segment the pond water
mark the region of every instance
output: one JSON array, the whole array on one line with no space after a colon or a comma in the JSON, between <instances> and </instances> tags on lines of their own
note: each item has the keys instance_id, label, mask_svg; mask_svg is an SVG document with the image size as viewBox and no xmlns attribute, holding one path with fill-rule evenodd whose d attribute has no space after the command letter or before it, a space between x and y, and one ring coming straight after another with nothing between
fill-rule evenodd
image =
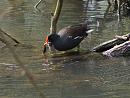
<instances>
[{"instance_id":1,"label":"pond water","mask_svg":"<svg viewBox=\"0 0 130 98\"><path fill-rule=\"evenodd\" d=\"M56 0L46 0L46 3L39 4L39 8L42 11L37 13L33 7L39 0L0 0L0 25L1 29L18 40L27 45L19 45L13 48L16 53L21 61L34 77L34 81L29 81L28 77L25 73L25 69L23 70L15 60L12 54L6 46L0 41L0 98L42 98L39 93L44 93L46 98L130 98L130 70L129 72L130 64L130 57L125 57L109 58L97 53L86 52L91 49L95 46L103 42L113 38L115 35L119 35L126 34L130 32L130 19L127 17L122 17L121 22L118 21L116 13L109 12L109 14L106 14L107 8L107 4L106 0L93 0L89 4L87 9L87 0L64 0L64 3L61 15L58 24L58 30L68 25L80 23L88 20L90 27L96 30L86 38L81 44L81 53L72 52L66 53L61 53L50 56L43 56L41 48L45 37L48 34L50 25L50 15L51 11L55 9ZM13 45L15 44L12 40L5 36L6 39ZM34 88L35 83L38 86Z\"/></svg>"}]
</instances>

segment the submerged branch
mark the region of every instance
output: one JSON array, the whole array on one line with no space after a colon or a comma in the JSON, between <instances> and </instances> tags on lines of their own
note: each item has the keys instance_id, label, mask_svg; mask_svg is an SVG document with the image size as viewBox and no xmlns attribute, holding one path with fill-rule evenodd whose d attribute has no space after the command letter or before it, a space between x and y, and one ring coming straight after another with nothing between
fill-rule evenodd
<instances>
[{"instance_id":1,"label":"submerged branch","mask_svg":"<svg viewBox=\"0 0 130 98\"><path fill-rule=\"evenodd\" d=\"M24 70L25 74L28 78L30 82L40 94L41 98L46 98L44 94L42 93L37 85L33 76L29 70L25 67L23 62L21 61L19 57L15 52L14 49L15 51L14 47L11 47L13 46L9 43L10 42L6 40L2 32L0 32L0 36L3 38L0 38L1 41L5 44L6 44L6 45L9 49L10 53L11 52L14 59L19 66ZM0 28L0 30L1 30L1 29Z\"/></svg>"},{"instance_id":2,"label":"submerged branch","mask_svg":"<svg viewBox=\"0 0 130 98\"><path fill-rule=\"evenodd\" d=\"M0 28L0 33L2 33L12 39L15 43L19 44L20 42L7 33L5 32ZM2 39L1 38L1 40L2 40Z\"/></svg>"}]
</instances>

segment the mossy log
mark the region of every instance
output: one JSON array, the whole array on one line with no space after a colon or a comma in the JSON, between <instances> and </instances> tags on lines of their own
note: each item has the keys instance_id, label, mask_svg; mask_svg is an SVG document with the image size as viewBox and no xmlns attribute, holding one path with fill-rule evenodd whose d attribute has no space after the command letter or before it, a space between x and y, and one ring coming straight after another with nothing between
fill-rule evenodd
<instances>
[{"instance_id":1,"label":"mossy log","mask_svg":"<svg viewBox=\"0 0 130 98\"><path fill-rule=\"evenodd\" d=\"M117 39L113 39L100 44L100 45L97 46L92 49L92 51L97 52L103 52L108 50L112 48L117 45L121 44L127 41L128 41L128 39L124 40L125 39L121 39L115 38ZM128 33L127 35L123 35L124 37L128 37Z\"/></svg>"}]
</instances>

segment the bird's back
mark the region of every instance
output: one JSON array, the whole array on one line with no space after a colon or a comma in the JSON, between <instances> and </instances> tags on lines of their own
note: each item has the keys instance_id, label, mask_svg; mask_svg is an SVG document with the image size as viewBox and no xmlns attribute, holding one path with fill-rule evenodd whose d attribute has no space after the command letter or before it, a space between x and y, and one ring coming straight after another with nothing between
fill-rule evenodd
<instances>
[{"instance_id":1,"label":"bird's back","mask_svg":"<svg viewBox=\"0 0 130 98\"><path fill-rule=\"evenodd\" d=\"M88 30L87 24L76 24L78 25L73 25L65 27L58 32L58 35L62 36L60 37L65 36L70 36L74 37L81 36L85 36L89 35L85 32Z\"/></svg>"}]
</instances>

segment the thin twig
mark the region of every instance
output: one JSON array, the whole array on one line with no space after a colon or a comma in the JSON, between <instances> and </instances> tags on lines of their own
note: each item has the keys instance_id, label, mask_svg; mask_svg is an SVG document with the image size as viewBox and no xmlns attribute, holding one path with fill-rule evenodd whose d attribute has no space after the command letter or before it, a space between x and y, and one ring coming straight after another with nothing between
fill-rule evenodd
<instances>
[{"instance_id":1,"label":"thin twig","mask_svg":"<svg viewBox=\"0 0 130 98\"><path fill-rule=\"evenodd\" d=\"M47 5L45 0L39 0L34 7L35 10L39 12L41 12L41 11L38 7L41 3L42 1L47 8Z\"/></svg>"}]
</instances>

